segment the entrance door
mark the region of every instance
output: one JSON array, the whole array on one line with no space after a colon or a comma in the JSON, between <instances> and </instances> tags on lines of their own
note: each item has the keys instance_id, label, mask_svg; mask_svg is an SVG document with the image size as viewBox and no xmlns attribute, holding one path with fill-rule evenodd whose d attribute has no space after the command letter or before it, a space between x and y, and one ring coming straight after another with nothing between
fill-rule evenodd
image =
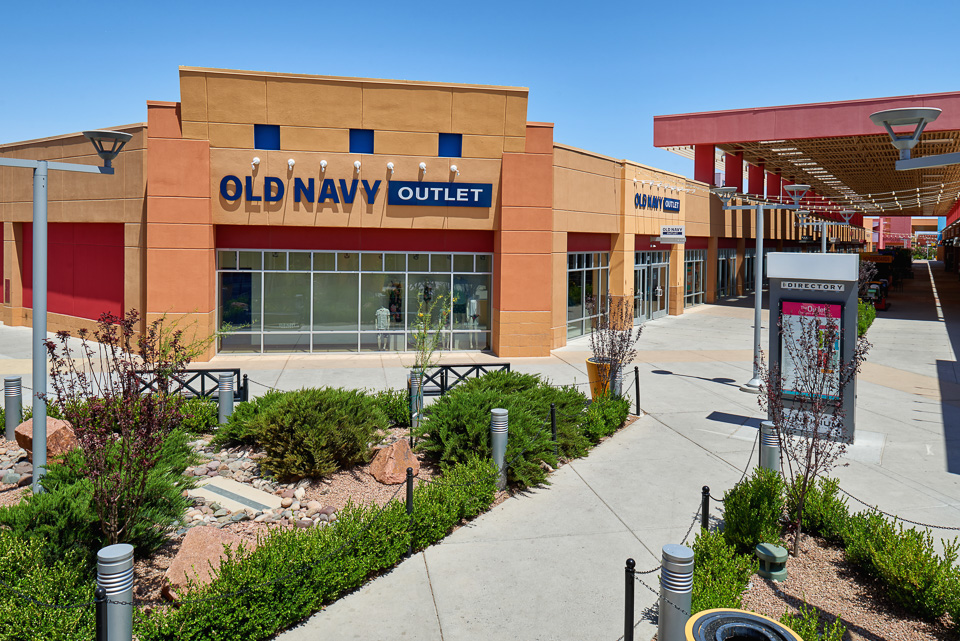
<instances>
[{"instance_id":1,"label":"entrance door","mask_svg":"<svg viewBox=\"0 0 960 641\"><path fill-rule=\"evenodd\" d=\"M634 290L635 294L634 309L634 313L635 323L641 323L650 319L650 297L648 288L649 280L649 267L645 266L639 268L635 268L635 279Z\"/></svg>"},{"instance_id":2,"label":"entrance door","mask_svg":"<svg viewBox=\"0 0 960 641\"><path fill-rule=\"evenodd\" d=\"M649 315L650 319L655 319L666 315L668 311L668 289L669 285L668 274L668 265L662 264L650 265L649 287L651 306Z\"/></svg>"}]
</instances>

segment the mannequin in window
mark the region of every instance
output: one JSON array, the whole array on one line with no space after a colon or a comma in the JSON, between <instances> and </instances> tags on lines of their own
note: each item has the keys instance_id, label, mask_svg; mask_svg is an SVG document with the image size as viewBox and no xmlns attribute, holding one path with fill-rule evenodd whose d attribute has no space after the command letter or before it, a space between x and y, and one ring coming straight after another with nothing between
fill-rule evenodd
<instances>
[{"instance_id":1,"label":"mannequin in window","mask_svg":"<svg viewBox=\"0 0 960 641\"><path fill-rule=\"evenodd\" d=\"M378 348L381 351L389 349L389 336L387 332L390 322L391 314L390 310L382 306L375 311L375 324L377 332Z\"/></svg>"},{"instance_id":2,"label":"mannequin in window","mask_svg":"<svg viewBox=\"0 0 960 641\"><path fill-rule=\"evenodd\" d=\"M472 296L465 303L468 329L473 330L477 330L479 326L478 300ZM476 349L476 342L479 337L479 335L472 330L469 335L470 337L470 349Z\"/></svg>"},{"instance_id":3,"label":"mannequin in window","mask_svg":"<svg viewBox=\"0 0 960 641\"><path fill-rule=\"evenodd\" d=\"M454 327L463 327L468 324L467 303L469 285L462 276L456 276L454 283L452 297L452 310Z\"/></svg>"}]
</instances>

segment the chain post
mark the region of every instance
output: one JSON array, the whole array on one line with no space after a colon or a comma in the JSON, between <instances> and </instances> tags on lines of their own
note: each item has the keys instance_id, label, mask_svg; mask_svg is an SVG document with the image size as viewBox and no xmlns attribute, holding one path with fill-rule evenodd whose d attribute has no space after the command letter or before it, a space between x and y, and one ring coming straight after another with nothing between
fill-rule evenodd
<instances>
[{"instance_id":1,"label":"chain post","mask_svg":"<svg viewBox=\"0 0 960 641\"><path fill-rule=\"evenodd\" d=\"M556 416L556 403L550 403L550 414L553 449L554 456L558 457L557 423Z\"/></svg>"},{"instance_id":2,"label":"chain post","mask_svg":"<svg viewBox=\"0 0 960 641\"><path fill-rule=\"evenodd\" d=\"M636 563L634 559L630 558L626 559L625 576L625 605L624 628L624 633L623 637L624 641L633 641L634 637L634 616L635 596L634 592L635 586L635 571Z\"/></svg>"},{"instance_id":3,"label":"chain post","mask_svg":"<svg viewBox=\"0 0 960 641\"><path fill-rule=\"evenodd\" d=\"M702 488L701 511L701 527L704 531L709 529L709 519L710 497L710 487L705 485Z\"/></svg>"},{"instance_id":4,"label":"chain post","mask_svg":"<svg viewBox=\"0 0 960 641\"><path fill-rule=\"evenodd\" d=\"M95 597L96 641L107 641L107 606L106 602L107 596L105 588L98 586L95 590L94 597Z\"/></svg>"},{"instance_id":5,"label":"chain post","mask_svg":"<svg viewBox=\"0 0 960 641\"><path fill-rule=\"evenodd\" d=\"M640 395L639 372L639 367L635 365L635 399L636 411L635 413L638 417L640 414Z\"/></svg>"},{"instance_id":6,"label":"chain post","mask_svg":"<svg viewBox=\"0 0 960 641\"><path fill-rule=\"evenodd\" d=\"M408 515L410 535L407 557L409 558L413 553L413 514L414 510L413 501L413 480L414 476L412 467L408 467L406 471L406 510Z\"/></svg>"}]
</instances>

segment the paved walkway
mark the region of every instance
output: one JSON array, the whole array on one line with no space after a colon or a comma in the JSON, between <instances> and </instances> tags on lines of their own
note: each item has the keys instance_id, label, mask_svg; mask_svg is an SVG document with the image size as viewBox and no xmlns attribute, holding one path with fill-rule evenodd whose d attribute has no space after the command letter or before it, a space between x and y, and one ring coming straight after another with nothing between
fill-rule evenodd
<instances>
[{"instance_id":1,"label":"paved walkway","mask_svg":"<svg viewBox=\"0 0 960 641\"><path fill-rule=\"evenodd\" d=\"M751 372L752 313L749 299L722 305L703 305L685 314L646 323L638 359L643 417L595 449L589 456L562 467L551 478L552 485L514 497L278 638L287 641L314 639L394 639L464 641L505 638L615 641L622 633L624 560L633 556L641 570L658 566L661 545L681 541L695 516L702 485L710 485L715 496L736 483L749 459L761 414L755 397L738 391ZM858 383L857 441L835 472L844 488L866 501L910 519L960 528L960 282L939 263L916 263L915 277L893 294L891 310L880 313L868 336L874 346ZM217 357L214 365L240 367L257 383L288 389L319 384L376 388L403 386L409 355L370 355L263 358ZM545 358L509 359L515 370L543 373L556 383L585 383L586 340L581 339ZM29 374L28 353L15 352L30 330L0 327L0 351L13 357L0 361L0 373ZM637 616L655 603L655 595L637 585ZM485 354L448 356L450 362L500 360ZM656 628L646 619L639 624L637 639L650 639ZM956 534L935 530L934 537ZM656 588L656 574L646 582Z\"/></svg>"}]
</instances>

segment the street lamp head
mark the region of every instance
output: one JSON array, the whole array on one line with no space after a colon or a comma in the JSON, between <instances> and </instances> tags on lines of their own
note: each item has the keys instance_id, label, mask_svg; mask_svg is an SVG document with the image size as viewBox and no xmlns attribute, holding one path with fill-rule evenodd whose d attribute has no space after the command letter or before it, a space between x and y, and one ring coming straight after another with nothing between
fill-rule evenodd
<instances>
[{"instance_id":1,"label":"street lamp head","mask_svg":"<svg viewBox=\"0 0 960 641\"><path fill-rule=\"evenodd\" d=\"M786 185L784 188L793 200L795 205L799 205L799 203L810 189L810 185L800 184Z\"/></svg>"},{"instance_id":2,"label":"street lamp head","mask_svg":"<svg viewBox=\"0 0 960 641\"><path fill-rule=\"evenodd\" d=\"M811 211L806 210L797 210L796 213L798 221L798 225L804 225L807 218Z\"/></svg>"},{"instance_id":3,"label":"street lamp head","mask_svg":"<svg viewBox=\"0 0 960 641\"><path fill-rule=\"evenodd\" d=\"M843 219L845 224L849 225L851 219L857 212L854 210L843 210L839 213Z\"/></svg>"},{"instance_id":4,"label":"street lamp head","mask_svg":"<svg viewBox=\"0 0 960 641\"><path fill-rule=\"evenodd\" d=\"M884 127L888 134L894 147L900 150L900 160L910 159L910 150L919 142L921 134L927 124L936 120L940 116L942 110L938 108L912 107L910 108L899 108L880 111L870 115L870 119L875 125ZM913 132L902 134L898 134L893 131L893 127L910 126L914 128Z\"/></svg>"},{"instance_id":5,"label":"street lamp head","mask_svg":"<svg viewBox=\"0 0 960 641\"><path fill-rule=\"evenodd\" d=\"M720 198L724 207L726 207L730 200L737 192L736 188L732 186L726 186L724 187L718 187L713 189L712 192Z\"/></svg>"},{"instance_id":6,"label":"street lamp head","mask_svg":"<svg viewBox=\"0 0 960 641\"><path fill-rule=\"evenodd\" d=\"M122 132L106 130L95 130L91 131L84 131L83 134L95 147L98 155L104 162L104 167L108 168L112 166L112 160L117 156L128 141L132 138L132 134Z\"/></svg>"}]
</instances>

